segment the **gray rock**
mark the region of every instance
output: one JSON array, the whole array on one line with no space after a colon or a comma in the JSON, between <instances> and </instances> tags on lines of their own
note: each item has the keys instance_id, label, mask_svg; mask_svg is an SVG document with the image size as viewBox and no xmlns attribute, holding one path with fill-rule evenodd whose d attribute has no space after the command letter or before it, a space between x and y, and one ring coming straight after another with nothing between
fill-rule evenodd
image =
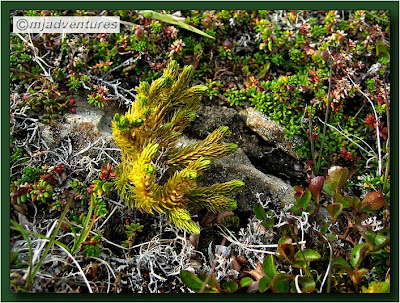
<instances>
[{"instance_id":1,"label":"gray rock","mask_svg":"<svg viewBox=\"0 0 400 303\"><path fill-rule=\"evenodd\" d=\"M306 178L305 174L302 170L303 164L300 160L296 159L280 149L272 142L267 142L258 134L247 126L244 120L235 109L229 107L212 104L208 105L201 104L197 118L186 128L184 132L188 137L198 139L203 139L209 134L217 128L224 125L229 127L232 133L229 137L225 138L225 142L231 142L237 144L247 156L256 168L266 174L277 176L294 185L302 185Z\"/></svg>"},{"instance_id":2,"label":"gray rock","mask_svg":"<svg viewBox=\"0 0 400 303\"><path fill-rule=\"evenodd\" d=\"M265 174L253 166L248 158L240 148L235 153L227 157L215 161L211 170L205 173L200 183L202 183L207 186L216 183L220 183L235 179L240 179L245 183L245 187L234 196L238 204L238 212L253 212L254 204L258 201L256 197L257 193L264 193L263 197L267 197L281 202L283 207L284 206L294 202L294 191L292 187L281 179L277 177L267 174Z\"/></svg>"},{"instance_id":3,"label":"gray rock","mask_svg":"<svg viewBox=\"0 0 400 303\"><path fill-rule=\"evenodd\" d=\"M39 128L42 137L49 149L53 149L59 146L61 142L68 137L73 140L73 151L79 151L88 145L88 143L92 143L101 137L103 139L107 142L113 142L112 137L112 133L111 122L113 117L116 112L121 112L116 106L107 106L102 109L100 109L88 103L86 99L80 96L74 96L75 104L77 110L76 114L70 113L65 113L63 122L55 122L51 125L47 124L39 123Z\"/></svg>"},{"instance_id":4,"label":"gray rock","mask_svg":"<svg viewBox=\"0 0 400 303\"><path fill-rule=\"evenodd\" d=\"M213 164L211 170L205 172L199 183L202 186L209 186L216 183L221 183L236 179L242 180L245 184L244 188L234 196L238 204L238 212L248 212L252 211L257 200L256 193L264 193L263 197L268 197L274 200L280 201L284 206L294 202L294 191L292 187L281 179L272 175L265 174L254 166L241 148L238 148L234 153L226 157L216 160ZM187 145L199 142L200 140L190 139L182 135L177 143L180 145Z\"/></svg>"}]
</instances>

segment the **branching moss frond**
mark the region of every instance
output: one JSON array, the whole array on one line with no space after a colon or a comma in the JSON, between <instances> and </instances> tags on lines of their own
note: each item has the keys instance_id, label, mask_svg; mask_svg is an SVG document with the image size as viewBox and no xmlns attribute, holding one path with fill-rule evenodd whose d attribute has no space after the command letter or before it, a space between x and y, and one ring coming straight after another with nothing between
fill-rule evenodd
<instances>
[{"instance_id":1,"label":"branching moss frond","mask_svg":"<svg viewBox=\"0 0 400 303\"><path fill-rule=\"evenodd\" d=\"M196 181L211 165L211 160L230 154L236 149L237 145L222 143L224 136L229 135L229 129L225 127L220 127L200 143L186 147L176 148L177 139L188 124L195 119L201 97L208 88L200 85L189 87L189 82L193 72L193 67L189 66L184 67L182 73L178 74L178 64L172 60L164 71L163 76L151 83L143 82L136 88L137 94L136 101L123 116L116 114L112 122L114 139L123 151L115 182L115 186L123 201L130 207L136 207L139 211L152 214L156 212L165 214L167 218L181 229L191 233L200 233L200 228L191 218L187 207L204 207L214 212L236 209L236 201L227 197L243 186L241 181L232 181L221 184L217 184L207 188L198 187Z\"/></svg>"},{"instance_id":2,"label":"branching moss frond","mask_svg":"<svg viewBox=\"0 0 400 303\"><path fill-rule=\"evenodd\" d=\"M184 209L175 208L174 210L168 211L165 213L168 220L169 220L182 230L184 230L191 234L198 234L200 233L200 229L198 225L192 220L188 211Z\"/></svg>"},{"instance_id":3,"label":"branching moss frond","mask_svg":"<svg viewBox=\"0 0 400 303\"><path fill-rule=\"evenodd\" d=\"M186 165L192 161L196 161L198 159L202 157L214 160L228 155L235 151L237 148L237 144L229 144L221 143L224 136L229 135L229 129L226 127L220 127L208 136L202 141L196 144L189 146L172 149L167 158L166 163L172 167L181 167Z\"/></svg>"}]
</instances>

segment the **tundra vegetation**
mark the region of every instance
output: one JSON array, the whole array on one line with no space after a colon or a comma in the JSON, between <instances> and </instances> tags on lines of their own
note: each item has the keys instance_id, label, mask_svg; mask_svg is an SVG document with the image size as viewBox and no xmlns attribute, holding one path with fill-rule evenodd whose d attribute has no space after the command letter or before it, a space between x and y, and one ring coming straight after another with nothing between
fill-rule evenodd
<instances>
[{"instance_id":1,"label":"tundra vegetation","mask_svg":"<svg viewBox=\"0 0 400 303\"><path fill-rule=\"evenodd\" d=\"M98 11L76 10L15 10L10 16L121 16L121 32L116 34L10 34L10 288L13 293L234 293L379 293L390 293L390 157L390 10L112 10ZM224 141L231 131L223 123L201 140L188 145L179 141L188 126L195 121L200 104L238 111L253 107L283 129L285 138L304 142L294 147L302 180L288 180L293 189L293 202L285 203L260 191L246 197L252 213L241 213L236 201L237 193L246 188L245 180L230 180L206 186L200 184L204 172L213 167L213 161L235 153L240 145ZM107 113L110 125L101 127L91 120L99 113Z\"/></svg>"}]
</instances>

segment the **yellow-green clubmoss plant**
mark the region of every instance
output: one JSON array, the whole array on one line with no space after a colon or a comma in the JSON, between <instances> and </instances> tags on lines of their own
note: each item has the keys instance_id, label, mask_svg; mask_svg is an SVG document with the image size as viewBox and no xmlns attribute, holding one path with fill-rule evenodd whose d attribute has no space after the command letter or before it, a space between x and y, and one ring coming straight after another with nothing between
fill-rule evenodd
<instances>
[{"instance_id":1,"label":"yellow-green clubmoss plant","mask_svg":"<svg viewBox=\"0 0 400 303\"><path fill-rule=\"evenodd\" d=\"M223 143L223 138L230 133L228 128L223 126L217 129L201 142L190 146L177 146L177 140L183 130L196 116L201 97L206 91L208 87L200 85L189 87L189 82L193 72L192 66L185 66L179 75L178 65L175 61L171 61L164 71L162 76L150 85L146 82L142 82L136 89L137 93L136 100L124 116L115 113L113 121L113 137L122 150L121 162L118 167L115 182L115 186L122 200L130 207L136 207L139 211L152 214L156 212L163 214L180 229L195 234L200 233L200 227L192 220L188 209L193 208L206 208L213 212L236 209L237 205L236 201L228 197L244 186L243 181L235 180L206 187L197 186L197 181L204 171L210 168L212 160L228 155L236 150L238 145Z\"/></svg>"}]
</instances>

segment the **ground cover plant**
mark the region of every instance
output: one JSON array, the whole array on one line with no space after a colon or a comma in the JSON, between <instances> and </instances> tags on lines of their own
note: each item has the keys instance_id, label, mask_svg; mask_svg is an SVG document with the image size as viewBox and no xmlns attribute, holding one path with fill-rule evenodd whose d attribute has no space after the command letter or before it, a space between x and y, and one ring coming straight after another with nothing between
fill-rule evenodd
<instances>
[{"instance_id":1,"label":"ground cover plant","mask_svg":"<svg viewBox=\"0 0 400 303\"><path fill-rule=\"evenodd\" d=\"M382 10L115 10L93 11L20 10L12 12L11 16L121 16L121 32L116 34L10 34L10 277L10 290L14 293L194 293L390 293L390 157L390 12ZM302 179L290 180L292 202L285 202L262 191L241 198L236 194L251 184L228 177L228 181L205 186L200 184L204 172L213 166L211 160L240 153L239 137L230 136L234 143L224 142L230 130L223 124L199 141L186 143L179 140L196 117L200 105L238 112L249 107L259 111L283 129L287 140L297 139L304 143L295 146L297 166ZM250 213L236 208L239 202L252 206Z\"/></svg>"}]
</instances>

